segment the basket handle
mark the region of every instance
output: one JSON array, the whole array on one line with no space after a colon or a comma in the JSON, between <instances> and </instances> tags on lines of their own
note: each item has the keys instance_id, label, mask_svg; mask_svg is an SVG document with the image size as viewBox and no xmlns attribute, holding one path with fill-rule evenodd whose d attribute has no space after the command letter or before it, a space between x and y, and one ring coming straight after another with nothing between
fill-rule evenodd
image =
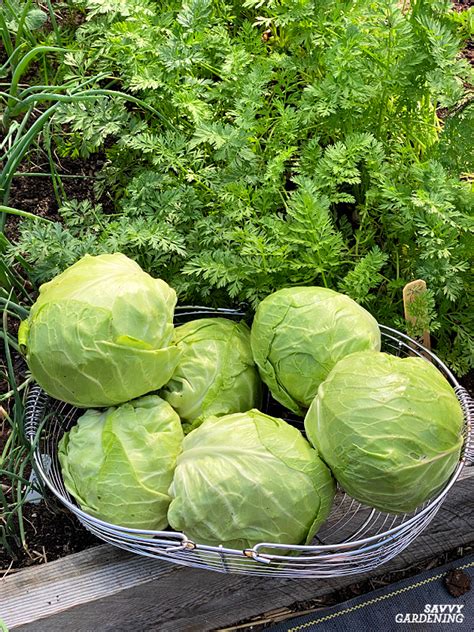
<instances>
[{"instance_id":1,"label":"basket handle","mask_svg":"<svg viewBox=\"0 0 474 632\"><path fill-rule=\"evenodd\" d=\"M30 444L33 444L39 427L44 417L45 409L48 399L48 397L38 384L32 384L29 388L25 406L23 421L24 427L24 433L26 438Z\"/></svg>"}]
</instances>

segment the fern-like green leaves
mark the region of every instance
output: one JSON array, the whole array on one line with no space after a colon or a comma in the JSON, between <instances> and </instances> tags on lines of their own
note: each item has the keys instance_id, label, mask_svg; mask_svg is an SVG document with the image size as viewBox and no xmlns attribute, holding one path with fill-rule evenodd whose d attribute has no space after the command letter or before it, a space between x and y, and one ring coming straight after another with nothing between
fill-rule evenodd
<instances>
[{"instance_id":1,"label":"fern-like green leaves","mask_svg":"<svg viewBox=\"0 0 474 632\"><path fill-rule=\"evenodd\" d=\"M35 264L38 281L47 279L86 252L122 251L175 286L182 300L225 305L245 302L254 306L268 293L283 286L317 284L341 290L367 306L382 323L400 325L402 313L401 289L406 282L421 277L429 284L429 305L423 307L441 353L461 372L468 370L472 331L470 293L472 282L468 262L472 256L472 193L466 181L466 163L456 151L459 134L449 118L443 135L437 108L455 108L473 74L459 55L468 21L451 11L446 0L402 2L394 0L245 0L196 0L156 2L149 0L86 0L87 21L78 29L72 50L65 56L64 78L78 81L104 72L109 87L131 92L163 114L162 119L112 96L60 107L54 121L59 154L85 157L100 149L108 159L95 180L95 193L113 198L116 210L111 216L95 205L70 201L61 210L63 225L48 226L23 223L21 237L10 256L20 252Z\"/></svg>"}]
</instances>

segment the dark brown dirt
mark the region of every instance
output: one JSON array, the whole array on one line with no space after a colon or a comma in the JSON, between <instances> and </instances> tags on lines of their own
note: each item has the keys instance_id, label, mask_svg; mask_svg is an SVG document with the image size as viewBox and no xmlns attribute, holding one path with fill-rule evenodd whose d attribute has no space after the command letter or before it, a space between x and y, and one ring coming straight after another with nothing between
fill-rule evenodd
<instances>
[{"instance_id":1,"label":"dark brown dirt","mask_svg":"<svg viewBox=\"0 0 474 632\"><path fill-rule=\"evenodd\" d=\"M55 221L61 221L58 212L58 202L55 196L52 180L49 174L42 176L16 176L13 181L10 194L9 206ZM103 165L105 161L103 154L97 154L86 160L61 159L57 167L58 173L73 177L62 178L63 189L67 198L81 200L88 199L94 202L98 202L94 195L93 186L93 178ZM18 172L35 173L48 173L49 166L32 157L29 162L21 165ZM7 220L5 235L14 242L18 234L18 228L21 218L16 216L10 216ZM106 200L100 200L101 202L110 203Z\"/></svg>"},{"instance_id":2,"label":"dark brown dirt","mask_svg":"<svg viewBox=\"0 0 474 632\"><path fill-rule=\"evenodd\" d=\"M454 9L457 11L461 11L469 9L473 4L473 0L460 0L456 1L453 1Z\"/></svg>"},{"instance_id":3,"label":"dark brown dirt","mask_svg":"<svg viewBox=\"0 0 474 632\"><path fill-rule=\"evenodd\" d=\"M12 543L13 556L7 551L0 548L0 578L6 574L24 567L49 562L69 554L77 552L98 544L99 540L80 525L68 511L57 506L53 500L49 499L37 505L29 503L24 505L23 512L26 544L24 548L20 542Z\"/></svg>"},{"instance_id":4,"label":"dark brown dirt","mask_svg":"<svg viewBox=\"0 0 474 632\"><path fill-rule=\"evenodd\" d=\"M474 396L474 372L472 371L467 374L461 378L459 378L459 381L462 386L472 395L470 396Z\"/></svg>"}]
</instances>

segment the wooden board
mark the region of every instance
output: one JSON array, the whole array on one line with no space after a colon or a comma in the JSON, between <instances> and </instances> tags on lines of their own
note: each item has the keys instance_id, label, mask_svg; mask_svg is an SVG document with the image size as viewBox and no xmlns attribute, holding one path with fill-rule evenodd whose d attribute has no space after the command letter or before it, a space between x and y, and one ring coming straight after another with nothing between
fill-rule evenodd
<instances>
[{"instance_id":1,"label":"wooden board","mask_svg":"<svg viewBox=\"0 0 474 632\"><path fill-rule=\"evenodd\" d=\"M403 290L404 316L407 322L416 325L416 317L411 315L410 308L417 297L426 292L427 288L425 280L416 280L406 284ZM428 349L431 349L430 332L424 329L420 342Z\"/></svg>"},{"instance_id":2,"label":"wooden board","mask_svg":"<svg viewBox=\"0 0 474 632\"><path fill-rule=\"evenodd\" d=\"M0 617L16 632L113 632L158 630L162 632L202 632L224 628L244 619L324 595L367 577L375 577L390 570L404 569L419 561L472 542L474 538L474 484L470 477L455 485L432 523L406 550L395 559L367 575L322 580L310 579L301 580L260 578L229 575L178 566L126 553L106 545L6 577L0 584Z\"/></svg>"},{"instance_id":3,"label":"wooden board","mask_svg":"<svg viewBox=\"0 0 474 632\"><path fill-rule=\"evenodd\" d=\"M26 569L8 576L0 581L0 618L11 628L16 625L35 620L80 604L87 603L161 577L176 571L178 567L153 559L130 554L115 547L107 545L98 546L47 564Z\"/></svg>"}]
</instances>

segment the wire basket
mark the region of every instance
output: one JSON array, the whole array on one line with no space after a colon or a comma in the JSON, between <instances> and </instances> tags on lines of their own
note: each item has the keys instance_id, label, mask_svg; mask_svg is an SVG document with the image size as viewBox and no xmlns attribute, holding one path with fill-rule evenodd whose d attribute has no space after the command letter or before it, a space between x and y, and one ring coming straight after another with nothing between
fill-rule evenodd
<instances>
[{"instance_id":1,"label":"wire basket","mask_svg":"<svg viewBox=\"0 0 474 632\"><path fill-rule=\"evenodd\" d=\"M290 578L319 578L351 575L369 571L394 557L409 545L432 520L466 463L474 460L474 442L472 430L474 415L474 403L465 389L460 386L451 372L436 356L411 338L389 327L380 326L382 337L382 350L398 356L419 356L431 361L444 375L453 387L464 411L464 433L465 439L459 464L447 484L438 495L409 514L397 515L389 514L364 506L338 489L330 516L319 531L310 546L285 545L262 542L245 551L230 549L219 545L210 546L191 541L185 534L171 531L150 531L127 528L104 522L82 511L65 488L57 456L57 445L64 432L74 425L83 411L63 402L49 398L37 384L31 387L27 398L25 418L25 433L34 448L34 459L39 477L53 493L79 520L88 530L106 542L132 552L178 564L222 572ZM245 318L245 314L235 310L181 307L175 310L175 324L181 324L195 318L223 316L235 319ZM303 431L303 422L283 409L267 394L263 411L283 418Z\"/></svg>"}]
</instances>

